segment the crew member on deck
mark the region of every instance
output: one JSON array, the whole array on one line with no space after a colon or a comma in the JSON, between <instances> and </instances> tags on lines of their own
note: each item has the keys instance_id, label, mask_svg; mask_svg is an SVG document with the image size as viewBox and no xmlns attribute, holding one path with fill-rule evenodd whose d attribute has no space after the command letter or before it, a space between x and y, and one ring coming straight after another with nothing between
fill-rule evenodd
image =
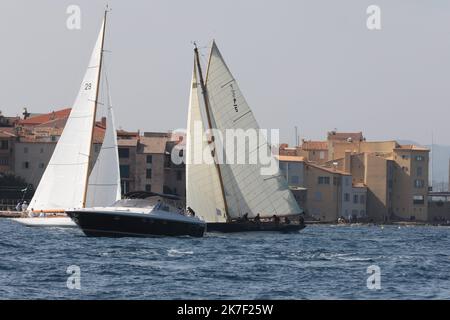
<instances>
[{"instance_id":1,"label":"crew member on deck","mask_svg":"<svg viewBox=\"0 0 450 320\"><path fill-rule=\"evenodd\" d=\"M248 221L249 221L248 215L250 214L246 213L245 213L243 217L243 221L247 222Z\"/></svg>"},{"instance_id":2,"label":"crew member on deck","mask_svg":"<svg viewBox=\"0 0 450 320\"><path fill-rule=\"evenodd\" d=\"M259 223L261 220L261 218L259 212L255 218L254 217L254 222L255 222Z\"/></svg>"},{"instance_id":3,"label":"crew member on deck","mask_svg":"<svg viewBox=\"0 0 450 320\"><path fill-rule=\"evenodd\" d=\"M289 218L287 217L285 217L285 224L289 225L291 222Z\"/></svg>"},{"instance_id":4,"label":"crew member on deck","mask_svg":"<svg viewBox=\"0 0 450 320\"><path fill-rule=\"evenodd\" d=\"M194 210L190 207L188 207L187 210L189 214L193 217L197 216L196 215Z\"/></svg>"},{"instance_id":5,"label":"crew member on deck","mask_svg":"<svg viewBox=\"0 0 450 320\"><path fill-rule=\"evenodd\" d=\"M275 216L274 214L272 218L275 223L279 223L280 222L280 218L276 215Z\"/></svg>"},{"instance_id":6,"label":"crew member on deck","mask_svg":"<svg viewBox=\"0 0 450 320\"><path fill-rule=\"evenodd\" d=\"M25 212L28 208L28 206L27 201L24 201L21 207L22 211Z\"/></svg>"}]
</instances>

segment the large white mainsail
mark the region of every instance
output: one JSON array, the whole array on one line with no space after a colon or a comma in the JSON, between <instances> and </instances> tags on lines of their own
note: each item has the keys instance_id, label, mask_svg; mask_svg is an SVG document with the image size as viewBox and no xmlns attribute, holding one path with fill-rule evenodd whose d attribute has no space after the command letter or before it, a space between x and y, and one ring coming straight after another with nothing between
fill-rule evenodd
<instances>
[{"instance_id":1,"label":"large white mainsail","mask_svg":"<svg viewBox=\"0 0 450 320\"><path fill-rule=\"evenodd\" d=\"M234 160L232 164L220 164L221 174L228 210L228 214L231 219L236 219L248 213L250 218L259 214L263 217L294 215L302 212L288 187L286 180L279 171L271 176L265 176L261 174L262 165L259 160L257 164L238 164ZM209 101L211 121L213 128L220 130L224 136L226 129L259 130L259 126L237 83L223 59L216 45L213 41L206 80L206 85ZM259 153L262 147L267 155L271 155L270 147L266 140L259 138L257 149L247 151L246 158L252 158L253 153ZM237 154L237 144L231 143L234 148L234 154ZM225 158L227 157L226 150L224 150ZM230 144L231 140L225 143Z\"/></svg>"},{"instance_id":2,"label":"large white mainsail","mask_svg":"<svg viewBox=\"0 0 450 320\"><path fill-rule=\"evenodd\" d=\"M115 126L114 115L112 107L110 105L107 112L106 131L103 143L94 167L90 175L86 203L86 207L102 207L111 205L121 199L120 173L117 138L117 134Z\"/></svg>"},{"instance_id":3,"label":"large white mainsail","mask_svg":"<svg viewBox=\"0 0 450 320\"><path fill-rule=\"evenodd\" d=\"M187 206L193 209L199 217L208 222L226 222L227 218L218 172L211 153L208 151L210 147L204 133L205 128L200 107L199 92L199 85L197 77L197 69L195 65L194 68L191 90L187 132L186 155L186 202Z\"/></svg>"},{"instance_id":4,"label":"large white mainsail","mask_svg":"<svg viewBox=\"0 0 450 320\"><path fill-rule=\"evenodd\" d=\"M53 211L63 212L67 209L84 207L87 180L92 143L93 127L95 120L96 105L101 67L106 18L103 23L84 78L79 92L63 132L55 148L54 152L41 180L29 207L29 211L40 211L49 212Z\"/></svg>"}]
</instances>

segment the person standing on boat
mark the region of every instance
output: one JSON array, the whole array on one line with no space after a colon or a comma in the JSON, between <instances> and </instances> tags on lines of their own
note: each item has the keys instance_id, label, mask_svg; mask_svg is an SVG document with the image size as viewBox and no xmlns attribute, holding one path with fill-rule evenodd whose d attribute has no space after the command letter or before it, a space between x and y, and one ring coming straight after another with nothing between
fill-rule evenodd
<instances>
[{"instance_id":1,"label":"person standing on boat","mask_svg":"<svg viewBox=\"0 0 450 320\"><path fill-rule=\"evenodd\" d=\"M259 212L255 218L254 217L254 222L259 223L261 222L261 218Z\"/></svg>"},{"instance_id":2,"label":"person standing on boat","mask_svg":"<svg viewBox=\"0 0 450 320\"><path fill-rule=\"evenodd\" d=\"M15 211L21 212L22 210L22 203L23 202L19 201L15 208L17 210Z\"/></svg>"},{"instance_id":3,"label":"person standing on boat","mask_svg":"<svg viewBox=\"0 0 450 320\"><path fill-rule=\"evenodd\" d=\"M22 205L21 204L21 208L22 212L23 212L27 211L28 207L27 201L24 201Z\"/></svg>"},{"instance_id":4,"label":"person standing on boat","mask_svg":"<svg viewBox=\"0 0 450 320\"><path fill-rule=\"evenodd\" d=\"M290 220L286 215L285 220L285 224L288 225L292 222Z\"/></svg>"},{"instance_id":5,"label":"person standing on boat","mask_svg":"<svg viewBox=\"0 0 450 320\"><path fill-rule=\"evenodd\" d=\"M273 217L272 218L275 223L280 223L280 219L277 215L273 215Z\"/></svg>"}]
</instances>

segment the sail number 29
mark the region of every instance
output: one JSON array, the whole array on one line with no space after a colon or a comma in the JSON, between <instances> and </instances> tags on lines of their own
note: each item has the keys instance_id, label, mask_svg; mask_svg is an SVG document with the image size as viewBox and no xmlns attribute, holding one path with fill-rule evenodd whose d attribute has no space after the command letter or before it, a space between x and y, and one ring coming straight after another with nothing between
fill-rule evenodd
<instances>
[{"instance_id":1,"label":"sail number 29","mask_svg":"<svg viewBox=\"0 0 450 320\"><path fill-rule=\"evenodd\" d=\"M85 83L85 90L88 91L92 89L92 83Z\"/></svg>"}]
</instances>

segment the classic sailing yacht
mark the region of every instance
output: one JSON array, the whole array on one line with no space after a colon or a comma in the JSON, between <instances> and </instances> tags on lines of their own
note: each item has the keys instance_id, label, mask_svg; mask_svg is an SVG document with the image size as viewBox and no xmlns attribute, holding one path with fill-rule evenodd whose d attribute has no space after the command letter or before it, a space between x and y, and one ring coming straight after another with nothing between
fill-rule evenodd
<instances>
[{"instance_id":1,"label":"classic sailing yacht","mask_svg":"<svg viewBox=\"0 0 450 320\"><path fill-rule=\"evenodd\" d=\"M64 214L68 209L81 208L88 206L110 205L119 200L121 195L119 165L116 132L112 108L108 102L107 119L107 126L104 141L94 168L90 168L93 145L93 136L97 112L103 61L103 52L106 28L107 12L106 10L103 23L84 78L79 92L63 132L55 148L54 152L28 208L30 218L12 219L15 221L28 226L43 226L76 227L75 223ZM37 215L41 217L32 217Z\"/></svg>"},{"instance_id":2,"label":"classic sailing yacht","mask_svg":"<svg viewBox=\"0 0 450 320\"><path fill-rule=\"evenodd\" d=\"M197 46L195 50L195 59L188 119L187 142L187 160L186 171L187 207L207 222L207 230L223 232L262 231L297 231L304 228L303 219L299 216L302 212L288 187L287 182L279 171L271 176L261 175L262 164L242 164L225 161L219 162L215 143L217 138L212 134L208 137L196 134L199 123L204 130L216 129L220 131L224 138L226 129L259 130L259 126L238 85L225 62L215 42L213 42L205 82L203 76ZM258 152L263 148L271 157L271 147L264 138L259 138L257 150L249 150L245 158L250 158L252 152ZM227 142L233 146L233 155L236 155L237 147L233 140ZM223 152L225 160L229 156L226 148ZM203 95L203 107L198 95ZM201 152L208 148L210 152ZM227 145L225 140L222 145Z\"/></svg>"}]
</instances>

